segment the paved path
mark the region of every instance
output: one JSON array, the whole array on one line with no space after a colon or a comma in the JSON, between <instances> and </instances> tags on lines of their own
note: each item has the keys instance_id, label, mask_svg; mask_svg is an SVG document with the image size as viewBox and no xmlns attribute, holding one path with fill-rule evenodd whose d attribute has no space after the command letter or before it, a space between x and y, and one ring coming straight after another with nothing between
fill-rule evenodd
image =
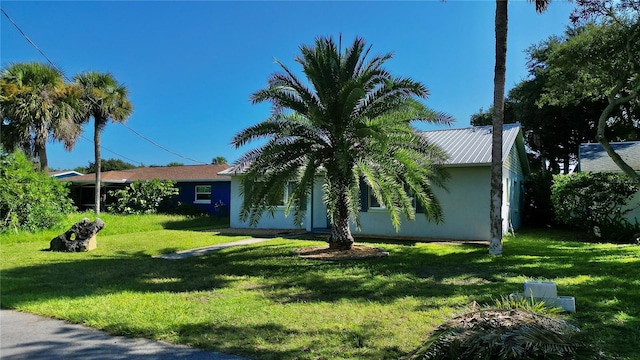
<instances>
[{"instance_id":1,"label":"paved path","mask_svg":"<svg viewBox=\"0 0 640 360\"><path fill-rule=\"evenodd\" d=\"M238 356L204 351L188 347L153 341L145 339L135 339L109 335L104 332L82 326L30 314L9 310L0 310L0 359L5 360L37 359L112 360L125 359L156 360L249 360Z\"/></svg>"},{"instance_id":2,"label":"paved path","mask_svg":"<svg viewBox=\"0 0 640 360\"><path fill-rule=\"evenodd\" d=\"M230 247L246 245L272 240L271 238L251 238L243 240L214 245L193 249L186 250L173 253L154 256L154 258L159 258L173 260L182 259L195 256L201 256Z\"/></svg>"}]
</instances>

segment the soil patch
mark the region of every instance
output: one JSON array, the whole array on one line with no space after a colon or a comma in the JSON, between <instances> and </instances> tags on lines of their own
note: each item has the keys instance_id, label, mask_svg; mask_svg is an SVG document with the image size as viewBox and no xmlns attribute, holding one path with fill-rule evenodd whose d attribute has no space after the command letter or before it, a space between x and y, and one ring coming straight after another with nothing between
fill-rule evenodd
<instances>
[{"instance_id":1,"label":"soil patch","mask_svg":"<svg viewBox=\"0 0 640 360\"><path fill-rule=\"evenodd\" d=\"M371 258L382 257L386 257L390 253L382 249L363 245L354 244L350 250L335 250L331 249L327 246L318 246L294 250L293 253L298 255L303 258L325 260L329 261L346 260Z\"/></svg>"}]
</instances>

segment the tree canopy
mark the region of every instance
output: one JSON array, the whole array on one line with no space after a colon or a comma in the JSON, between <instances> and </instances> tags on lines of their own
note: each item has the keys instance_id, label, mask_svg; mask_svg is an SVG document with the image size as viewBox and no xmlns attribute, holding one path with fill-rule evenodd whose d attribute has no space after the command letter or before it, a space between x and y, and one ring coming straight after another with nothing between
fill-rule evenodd
<instances>
[{"instance_id":1,"label":"tree canopy","mask_svg":"<svg viewBox=\"0 0 640 360\"><path fill-rule=\"evenodd\" d=\"M637 136L640 123L640 52L640 6L637 2L594 0L581 0L579 10L573 20L583 21L564 39L552 48L544 64L544 71L548 73L549 85L545 87L539 105L553 105L568 106L578 104L582 101L603 101L597 120L595 139L599 142L622 171L637 182L640 182L640 177L613 149L608 142L616 135L612 133L610 125L614 122L626 122L631 128L636 128L631 137Z\"/></svg>"},{"instance_id":2,"label":"tree canopy","mask_svg":"<svg viewBox=\"0 0 640 360\"><path fill-rule=\"evenodd\" d=\"M110 159L101 159L101 170L103 171L124 170L137 168L137 166L119 159L112 158ZM83 173L95 173L96 169L95 162L89 162L87 167L78 167L73 170Z\"/></svg>"},{"instance_id":3,"label":"tree canopy","mask_svg":"<svg viewBox=\"0 0 640 360\"><path fill-rule=\"evenodd\" d=\"M50 65L37 62L15 63L4 68L0 75L0 105L2 121L0 126L2 146L8 150L19 148L32 157L37 157L40 164L41 170L47 170L48 162L46 148L47 142L51 140L63 142L67 151L73 147L81 130L79 118L82 107L78 88L64 81L62 73L57 69Z\"/></svg>"},{"instance_id":4,"label":"tree canopy","mask_svg":"<svg viewBox=\"0 0 640 360\"><path fill-rule=\"evenodd\" d=\"M217 156L213 158L211 164L227 164L227 159L225 157L221 156Z\"/></svg>"}]
</instances>

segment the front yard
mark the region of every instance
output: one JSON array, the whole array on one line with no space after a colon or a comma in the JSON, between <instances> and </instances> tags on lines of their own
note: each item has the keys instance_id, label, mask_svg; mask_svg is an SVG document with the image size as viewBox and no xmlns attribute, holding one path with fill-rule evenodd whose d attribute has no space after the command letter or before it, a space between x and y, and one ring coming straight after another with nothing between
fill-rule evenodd
<instances>
[{"instance_id":1,"label":"front yard","mask_svg":"<svg viewBox=\"0 0 640 360\"><path fill-rule=\"evenodd\" d=\"M503 295L521 291L523 282L528 279L556 281L559 295L576 296L577 313L569 316L608 352L626 359L639 359L640 342L640 247L629 245L591 244L567 241L573 234L548 231L524 231L505 241L503 257L489 257L487 248L482 246L420 243L370 243L391 252L388 258L334 262L301 259L291 254L294 249L323 244L317 240L276 239L253 245L226 249L203 257L175 260L154 259L153 255L237 240L245 237L197 231L212 226L225 227L225 223L211 224L209 219L150 216L124 218L105 215L106 228L99 234L97 250L87 253L54 253L42 251L59 231L30 235L2 235L0 275L1 287L1 306L64 319L123 335L157 339L261 359L396 359L419 345L430 331L474 301L487 304ZM83 216L76 215L69 224Z\"/></svg>"}]
</instances>

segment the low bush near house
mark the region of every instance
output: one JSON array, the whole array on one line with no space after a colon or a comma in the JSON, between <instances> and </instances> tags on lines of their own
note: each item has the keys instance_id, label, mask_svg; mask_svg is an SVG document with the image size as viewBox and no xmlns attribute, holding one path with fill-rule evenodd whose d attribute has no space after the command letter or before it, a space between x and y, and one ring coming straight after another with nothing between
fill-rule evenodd
<instances>
[{"instance_id":1,"label":"low bush near house","mask_svg":"<svg viewBox=\"0 0 640 360\"><path fill-rule=\"evenodd\" d=\"M0 203L0 231L17 230L33 231L50 228L58 223L68 214L72 212L74 208L68 196L68 190L63 183L43 172L36 171L25 155L19 151L10 154L0 153Z\"/></svg>"},{"instance_id":2,"label":"low bush near house","mask_svg":"<svg viewBox=\"0 0 640 360\"><path fill-rule=\"evenodd\" d=\"M157 213L163 203L171 200L180 191L174 186L175 182L168 180L164 181L157 179L146 181L136 181L124 189L111 191L108 194L117 198L115 203L109 206L108 210L113 213L126 214L150 214Z\"/></svg>"},{"instance_id":3,"label":"low bush near house","mask_svg":"<svg viewBox=\"0 0 640 360\"><path fill-rule=\"evenodd\" d=\"M623 216L631 210L627 206L629 200L638 192L638 188L633 181L622 175L613 173L574 173L574 174L554 176L552 188L552 200L556 217L559 222L586 231L594 238L616 243L623 243L632 241L633 235L640 232L640 226L637 222L631 223Z\"/></svg>"}]
</instances>

